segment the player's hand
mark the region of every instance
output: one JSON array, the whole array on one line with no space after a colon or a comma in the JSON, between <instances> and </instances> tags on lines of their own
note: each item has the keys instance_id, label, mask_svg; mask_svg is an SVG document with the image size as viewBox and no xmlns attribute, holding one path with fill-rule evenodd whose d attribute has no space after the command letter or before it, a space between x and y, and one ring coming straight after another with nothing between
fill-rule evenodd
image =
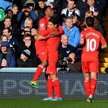
<instances>
[{"instance_id":1,"label":"player's hand","mask_svg":"<svg viewBox=\"0 0 108 108\"><path fill-rule=\"evenodd\" d=\"M6 59L2 59L2 61L1 66L6 67L7 65L7 60Z\"/></svg>"},{"instance_id":2,"label":"player's hand","mask_svg":"<svg viewBox=\"0 0 108 108\"><path fill-rule=\"evenodd\" d=\"M102 45L101 47L102 49L107 48L107 43L106 45Z\"/></svg>"},{"instance_id":3,"label":"player's hand","mask_svg":"<svg viewBox=\"0 0 108 108\"><path fill-rule=\"evenodd\" d=\"M95 11L93 14L94 16L98 16L99 12Z\"/></svg>"},{"instance_id":4,"label":"player's hand","mask_svg":"<svg viewBox=\"0 0 108 108\"><path fill-rule=\"evenodd\" d=\"M40 36L38 35L37 39L35 40L44 40L46 38L42 36Z\"/></svg>"},{"instance_id":5,"label":"player's hand","mask_svg":"<svg viewBox=\"0 0 108 108\"><path fill-rule=\"evenodd\" d=\"M59 31L54 31L49 35L52 36L50 37L57 36L58 32Z\"/></svg>"},{"instance_id":6,"label":"player's hand","mask_svg":"<svg viewBox=\"0 0 108 108\"><path fill-rule=\"evenodd\" d=\"M37 30L33 28L32 30L31 28L31 35L34 36L37 34Z\"/></svg>"}]
</instances>

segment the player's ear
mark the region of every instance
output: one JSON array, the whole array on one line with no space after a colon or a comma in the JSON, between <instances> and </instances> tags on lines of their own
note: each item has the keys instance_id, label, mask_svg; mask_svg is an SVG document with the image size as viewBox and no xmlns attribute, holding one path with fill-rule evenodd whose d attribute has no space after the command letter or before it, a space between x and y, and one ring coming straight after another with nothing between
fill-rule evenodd
<instances>
[{"instance_id":1,"label":"player's ear","mask_svg":"<svg viewBox=\"0 0 108 108\"><path fill-rule=\"evenodd\" d=\"M23 42L25 42L25 39L23 39Z\"/></svg>"},{"instance_id":2,"label":"player's ear","mask_svg":"<svg viewBox=\"0 0 108 108\"><path fill-rule=\"evenodd\" d=\"M55 27L57 27L57 24L55 24Z\"/></svg>"},{"instance_id":3,"label":"player's ear","mask_svg":"<svg viewBox=\"0 0 108 108\"><path fill-rule=\"evenodd\" d=\"M74 4L74 9L76 6L76 4Z\"/></svg>"}]
</instances>

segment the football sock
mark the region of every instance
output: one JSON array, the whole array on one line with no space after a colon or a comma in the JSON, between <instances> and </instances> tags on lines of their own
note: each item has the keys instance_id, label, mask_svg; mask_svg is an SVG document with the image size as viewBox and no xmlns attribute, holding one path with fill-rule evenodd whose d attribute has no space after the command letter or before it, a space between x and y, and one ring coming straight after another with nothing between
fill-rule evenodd
<instances>
[{"instance_id":1,"label":"football sock","mask_svg":"<svg viewBox=\"0 0 108 108\"><path fill-rule=\"evenodd\" d=\"M55 97L60 98L61 98L61 95L60 84L59 80L54 80L53 83L54 91L56 95Z\"/></svg>"},{"instance_id":2,"label":"football sock","mask_svg":"<svg viewBox=\"0 0 108 108\"><path fill-rule=\"evenodd\" d=\"M87 97L89 98L91 91L91 87L90 80L86 81L85 80L84 85Z\"/></svg>"},{"instance_id":3,"label":"football sock","mask_svg":"<svg viewBox=\"0 0 108 108\"><path fill-rule=\"evenodd\" d=\"M47 87L48 97L53 97L53 86L52 79L48 79L47 82Z\"/></svg>"},{"instance_id":4,"label":"football sock","mask_svg":"<svg viewBox=\"0 0 108 108\"><path fill-rule=\"evenodd\" d=\"M95 91L97 83L97 80L93 78L91 80L91 95L94 96Z\"/></svg>"},{"instance_id":5,"label":"football sock","mask_svg":"<svg viewBox=\"0 0 108 108\"><path fill-rule=\"evenodd\" d=\"M39 65L37 68L37 69L33 77L33 80L31 81L37 81L41 74L44 68L42 65Z\"/></svg>"}]
</instances>

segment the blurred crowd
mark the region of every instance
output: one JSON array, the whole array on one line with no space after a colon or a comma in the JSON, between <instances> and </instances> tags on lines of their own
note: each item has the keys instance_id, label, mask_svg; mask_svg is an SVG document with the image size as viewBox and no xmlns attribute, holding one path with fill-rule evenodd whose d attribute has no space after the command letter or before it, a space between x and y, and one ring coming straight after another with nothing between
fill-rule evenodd
<instances>
[{"instance_id":1,"label":"blurred crowd","mask_svg":"<svg viewBox=\"0 0 108 108\"><path fill-rule=\"evenodd\" d=\"M80 71L81 69L81 56L81 48L79 44L80 42L80 34L82 30L86 29L85 18L90 17L88 16L94 17L95 21L94 29L98 30L99 31L105 36L105 32L103 27L103 23L105 14L106 7L107 5L106 0L0 0L0 66L3 67L37 67L40 62L40 61L36 53L36 49L34 44L36 40L36 33L37 35L39 29L38 25L41 18L45 17L46 13L48 17L51 17L53 12L53 17L54 17L59 20L59 25L62 26L63 30L64 30L64 34L61 35L61 41L59 46L58 49L59 54L58 67L65 68L65 66L68 66L71 71ZM41 27L43 26L41 23Z\"/></svg>"}]
</instances>

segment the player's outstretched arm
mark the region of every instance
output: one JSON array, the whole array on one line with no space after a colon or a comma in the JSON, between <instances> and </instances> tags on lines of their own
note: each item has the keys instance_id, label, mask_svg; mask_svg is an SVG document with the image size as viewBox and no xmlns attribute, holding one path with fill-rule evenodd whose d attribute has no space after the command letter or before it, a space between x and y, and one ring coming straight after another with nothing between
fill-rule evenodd
<instances>
[{"instance_id":1,"label":"player's outstretched arm","mask_svg":"<svg viewBox=\"0 0 108 108\"><path fill-rule=\"evenodd\" d=\"M103 45L101 47L102 49L107 48L107 44Z\"/></svg>"}]
</instances>

